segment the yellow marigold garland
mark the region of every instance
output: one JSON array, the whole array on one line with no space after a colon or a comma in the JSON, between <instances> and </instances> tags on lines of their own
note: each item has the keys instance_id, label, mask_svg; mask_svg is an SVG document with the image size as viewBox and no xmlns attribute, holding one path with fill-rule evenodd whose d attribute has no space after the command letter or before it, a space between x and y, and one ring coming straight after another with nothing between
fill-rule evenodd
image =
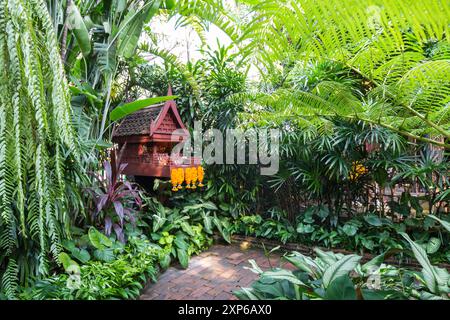
<instances>
[{"instance_id":1,"label":"yellow marigold garland","mask_svg":"<svg viewBox=\"0 0 450 320\"><path fill-rule=\"evenodd\" d=\"M177 187L178 181L178 174L177 169L172 168L170 174L171 172L171 177L172 191L176 192L177 191L178 191Z\"/></svg>"},{"instance_id":2,"label":"yellow marigold garland","mask_svg":"<svg viewBox=\"0 0 450 320\"><path fill-rule=\"evenodd\" d=\"M204 174L204 170L202 166L198 166L197 171L197 177L199 182L198 186L201 187L205 186L203 184Z\"/></svg>"},{"instance_id":3,"label":"yellow marigold garland","mask_svg":"<svg viewBox=\"0 0 450 320\"><path fill-rule=\"evenodd\" d=\"M182 189L182 184L184 180L184 170L183 168L179 168L177 169L178 175L178 184L177 188L178 190Z\"/></svg>"},{"instance_id":4,"label":"yellow marigold garland","mask_svg":"<svg viewBox=\"0 0 450 320\"><path fill-rule=\"evenodd\" d=\"M185 171L185 180L187 185L186 186L187 189L190 189L191 187L191 182L193 182L192 168L186 168ZM194 188L194 185L193 186Z\"/></svg>"},{"instance_id":5,"label":"yellow marigold garland","mask_svg":"<svg viewBox=\"0 0 450 320\"><path fill-rule=\"evenodd\" d=\"M186 182L186 189L196 189L198 180L198 187L203 187L204 171L203 167L199 166L197 167L189 167L185 169L181 168L172 168L170 171L170 176L171 180L170 181L172 185L172 191L176 192L181 189L182 189L182 185L185 180Z\"/></svg>"},{"instance_id":6,"label":"yellow marigold garland","mask_svg":"<svg viewBox=\"0 0 450 320\"><path fill-rule=\"evenodd\" d=\"M195 167L191 167L193 168L190 168L191 174L192 172L192 178L191 176L192 182L192 189L196 189L196 183L198 178L197 175L197 169Z\"/></svg>"}]
</instances>

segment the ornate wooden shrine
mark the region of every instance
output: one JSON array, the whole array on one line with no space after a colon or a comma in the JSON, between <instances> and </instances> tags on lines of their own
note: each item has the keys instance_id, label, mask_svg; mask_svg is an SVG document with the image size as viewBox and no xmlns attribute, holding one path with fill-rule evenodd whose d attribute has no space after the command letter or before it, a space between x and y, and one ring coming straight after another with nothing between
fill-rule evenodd
<instances>
[{"instance_id":1,"label":"ornate wooden shrine","mask_svg":"<svg viewBox=\"0 0 450 320\"><path fill-rule=\"evenodd\" d=\"M200 184L203 179L203 169L201 166L201 159L180 154L176 154L171 157L172 149L176 144L189 138L189 133L182 121L179 114L174 100L170 100L163 103L150 106L135 112L124 118L114 129L112 139L113 142L118 144L119 151L124 147L120 163L128 163L124 170L124 174L132 176L157 177L170 177L174 186L173 190L181 188L181 185L185 180L189 188L192 181L187 181L191 178L195 177ZM172 95L170 87L167 95Z\"/></svg>"}]
</instances>

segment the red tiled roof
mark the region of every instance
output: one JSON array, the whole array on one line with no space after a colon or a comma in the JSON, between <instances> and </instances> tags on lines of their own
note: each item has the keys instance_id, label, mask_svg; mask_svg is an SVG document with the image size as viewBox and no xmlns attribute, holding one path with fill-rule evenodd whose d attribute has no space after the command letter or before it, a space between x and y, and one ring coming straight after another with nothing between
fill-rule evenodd
<instances>
[{"instance_id":1,"label":"red tiled roof","mask_svg":"<svg viewBox=\"0 0 450 320\"><path fill-rule=\"evenodd\" d=\"M113 137L119 137L137 135L150 135L150 126L152 121L156 121L159 115L163 109L164 104L159 104L150 106L135 112L125 117L115 129L113 133Z\"/></svg>"}]
</instances>

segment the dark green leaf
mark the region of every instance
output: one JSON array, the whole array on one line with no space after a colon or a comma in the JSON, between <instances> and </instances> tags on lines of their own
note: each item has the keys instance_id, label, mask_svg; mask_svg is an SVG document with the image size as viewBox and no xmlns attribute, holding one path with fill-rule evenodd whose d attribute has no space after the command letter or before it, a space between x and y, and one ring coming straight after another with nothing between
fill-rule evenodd
<instances>
[{"instance_id":1,"label":"dark green leaf","mask_svg":"<svg viewBox=\"0 0 450 320\"><path fill-rule=\"evenodd\" d=\"M353 283L348 275L344 275L334 279L328 286L326 290L325 298L328 300L356 300L357 298L356 292Z\"/></svg>"}]
</instances>

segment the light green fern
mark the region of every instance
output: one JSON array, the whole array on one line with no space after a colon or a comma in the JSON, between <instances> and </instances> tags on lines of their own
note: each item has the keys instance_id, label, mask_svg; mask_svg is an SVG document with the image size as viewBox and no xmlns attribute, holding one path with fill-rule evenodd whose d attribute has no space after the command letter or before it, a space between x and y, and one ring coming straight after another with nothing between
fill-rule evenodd
<instances>
[{"instance_id":1,"label":"light green fern","mask_svg":"<svg viewBox=\"0 0 450 320\"><path fill-rule=\"evenodd\" d=\"M30 275L38 276L47 274L51 260L56 261L61 249L61 239L68 236L71 216L76 213L76 208L71 203L80 203L78 192L69 192L68 186L75 184L80 175L79 156L76 134L73 128L69 92L61 60L55 32L44 1L36 0L0 0L0 97L0 246L2 253L0 260L1 289L9 299L15 297L18 280Z\"/></svg>"}]
</instances>

